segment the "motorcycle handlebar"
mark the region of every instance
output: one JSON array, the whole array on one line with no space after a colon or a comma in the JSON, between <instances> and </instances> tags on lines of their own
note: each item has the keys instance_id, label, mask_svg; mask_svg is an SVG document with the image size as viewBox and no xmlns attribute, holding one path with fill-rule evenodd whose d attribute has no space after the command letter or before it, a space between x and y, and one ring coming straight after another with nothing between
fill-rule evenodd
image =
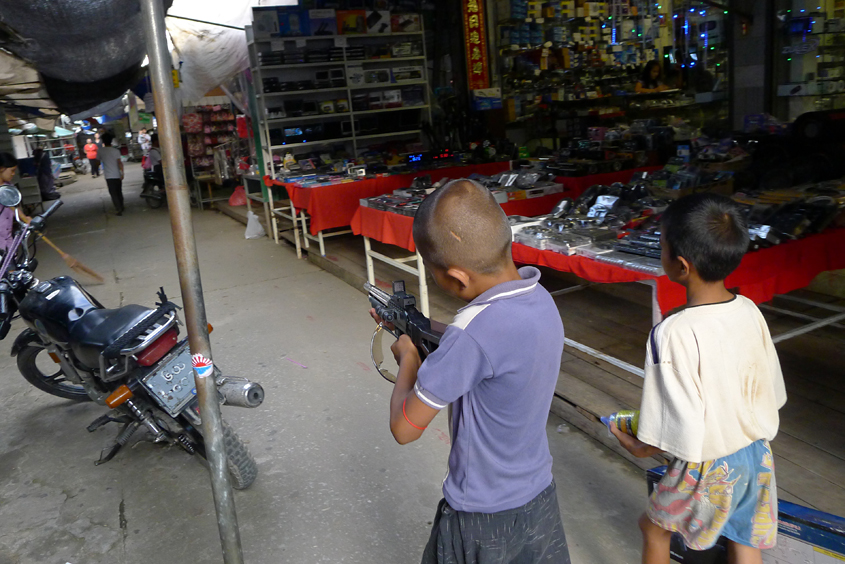
<instances>
[{"instance_id":1,"label":"motorcycle handlebar","mask_svg":"<svg viewBox=\"0 0 845 564\"><path fill-rule=\"evenodd\" d=\"M47 219L51 215L57 211L57 209L63 205L63 201L61 199L57 199L40 217L43 219Z\"/></svg>"}]
</instances>

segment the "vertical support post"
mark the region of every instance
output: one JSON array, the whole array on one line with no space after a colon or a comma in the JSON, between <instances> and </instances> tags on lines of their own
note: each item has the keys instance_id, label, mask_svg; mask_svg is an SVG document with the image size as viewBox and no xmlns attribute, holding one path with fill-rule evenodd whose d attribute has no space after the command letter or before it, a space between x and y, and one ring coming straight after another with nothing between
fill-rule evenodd
<instances>
[{"instance_id":1,"label":"vertical support post","mask_svg":"<svg viewBox=\"0 0 845 564\"><path fill-rule=\"evenodd\" d=\"M426 271L423 260L418 251L416 254L418 275L419 279L420 294L420 298L422 309L423 316L430 317L429 308L429 299L426 275Z\"/></svg>"},{"instance_id":2,"label":"vertical support post","mask_svg":"<svg viewBox=\"0 0 845 564\"><path fill-rule=\"evenodd\" d=\"M371 245L369 237L365 236L364 235L365 257L367 272L368 281L371 285L375 285L374 267L373 260L371 253Z\"/></svg>"},{"instance_id":3,"label":"vertical support post","mask_svg":"<svg viewBox=\"0 0 845 564\"><path fill-rule=\"evenodd\" d=\"M163 161L166 190L189 344L191 352L212 359L195 240L191 220L190 200L186 178L171 71L171 57L167 47L163 0L141 0L142 18L148 53ZM227 466L220 409L214 375L201 376L195 372L195 379L218 524L225 564L242 564L243 559L232 488Z\"/></svg>"}]
</instances>

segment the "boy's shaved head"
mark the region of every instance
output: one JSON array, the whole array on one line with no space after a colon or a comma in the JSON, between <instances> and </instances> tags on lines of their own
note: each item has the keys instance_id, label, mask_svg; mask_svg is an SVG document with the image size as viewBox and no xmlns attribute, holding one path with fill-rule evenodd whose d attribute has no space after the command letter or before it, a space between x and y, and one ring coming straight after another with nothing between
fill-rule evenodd
<instances>
[{"instance_id":1,"label":"boy's shaved head","mask_svg":"<svg viewBox=\"0 0 845 564\"><path fill-rule=\"evenodd\" d=\"M414 219L413 234L415 244L426 261L444 270L453 267L464 268L480 274L493 274L503 268L511 259L512 233L505 214L489 190L470 180L460 179L451 182L433 192L420 205Z\"/></svg>"}]
</instances>

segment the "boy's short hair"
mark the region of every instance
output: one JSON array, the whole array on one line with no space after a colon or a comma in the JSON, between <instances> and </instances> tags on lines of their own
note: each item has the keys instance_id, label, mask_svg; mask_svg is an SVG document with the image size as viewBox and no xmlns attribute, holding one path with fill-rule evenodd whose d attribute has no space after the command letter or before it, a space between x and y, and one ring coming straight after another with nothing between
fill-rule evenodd
<instances>
[{"instance_id":1,"label":"boy's short hair","mask_svg":"<svg viewBox=\"0 0 845 564\"><path fill-rule=\"evenodd\" d=\"M459 179L450 182L430 194L420 205L416 213L413 225L413 235L415 244L426 261L439 268L461 267L480 274L492 274L502 269L511 259L512 233L505 214L488 189L471 180Z\"/></svg>"},{"instance_id":2,"label":"boy's short hair","mask_svg":"<svg viewBox=\"0 0 845 564\"><path fill-rule=\"evenodd\" d=\"M114 139L114 135L108 132L107 132L103 134L101 139L103 144L106 146L110 146Z\"/></svg>"},{"instance_id":3,"label":"boy's short hair","mask_svg":"<svg viewBox=\"0 0 845 564\"><path fill-rule=\"evenodd\" d=\"M749 236L745 220L738 204L726 196L703 192L681 198L669 206L662 216L662 232L672 258L682 257L694 266L702 280L709 282L715 282L723 280L738 267L749 246Z\"/></svg>"}]
</instances>

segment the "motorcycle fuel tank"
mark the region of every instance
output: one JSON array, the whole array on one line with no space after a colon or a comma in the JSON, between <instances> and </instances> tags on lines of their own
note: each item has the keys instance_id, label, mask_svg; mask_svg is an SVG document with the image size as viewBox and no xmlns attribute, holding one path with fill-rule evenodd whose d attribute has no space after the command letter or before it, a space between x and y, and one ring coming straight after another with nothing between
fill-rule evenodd
<instances>
[{"instance_id":1,"label":"motorcycle fuel tank","mask_svg":"<svg viewBox=\"0 0 845 564\"><path fill-rule=\"evenodd\" d=\"M35 287L31 289L20 303L19 310L22 318L32 324L39 320L53 342L67 343L69 339L69 326L88 312L95 309L103 309L102 305L82 288L76 281L69 277L64 276L37 283Z\"/></svg>"}]
</instances>

